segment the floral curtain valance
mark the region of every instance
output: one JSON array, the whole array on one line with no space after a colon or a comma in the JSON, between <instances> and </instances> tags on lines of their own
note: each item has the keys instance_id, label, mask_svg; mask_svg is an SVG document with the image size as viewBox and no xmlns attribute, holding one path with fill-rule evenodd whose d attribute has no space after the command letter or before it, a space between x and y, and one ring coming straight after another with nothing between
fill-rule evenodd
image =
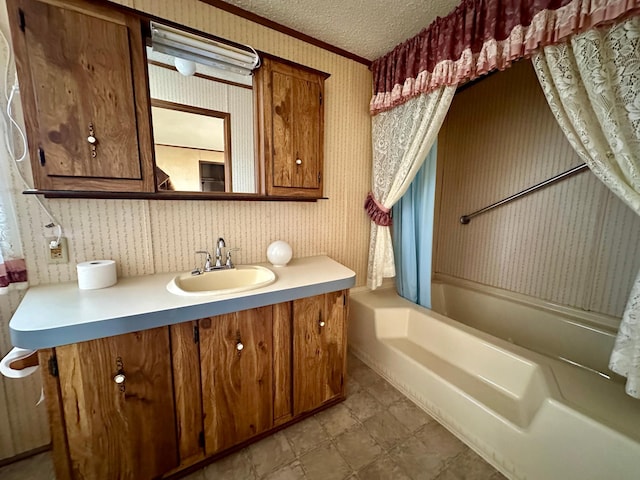
<instances>
[{"instance_id":1,"label":"floral curtain valance","mask_svg":"<svg viewBox=\"0 0 640 480\"><path fill-rule=\"evenodd\" d=\"M444 85L453 86L485 74L492 70L506 68L514 61L531 55L539 47L559 43L571 35L640 12L640 0L465 0L448 16L436 19L430 26L373 63L374 95L370 107L372 115L394 107L421 93L428 93Z\"/></svg>"}]
</instances>

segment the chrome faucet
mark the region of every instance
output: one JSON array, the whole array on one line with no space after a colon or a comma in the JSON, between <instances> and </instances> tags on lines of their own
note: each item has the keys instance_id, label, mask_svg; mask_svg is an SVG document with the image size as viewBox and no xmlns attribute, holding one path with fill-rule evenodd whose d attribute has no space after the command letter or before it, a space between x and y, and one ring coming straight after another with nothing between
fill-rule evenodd
<instances>
[{"instance_id":1,"label":"chrome faucet","mask_svg":"<svg viewBox=\"0 0 640 480\"><path fill-rule=\"evenodd\" d=\"M204 264L201 269L196 266L192 271L192 275L199 275L205 272L209 272L217 270L228 269L233 269L235 266L232 261L231 254L232 252L240 249L228 249L226 253L226 261L223 263L224 254L223 256L223 250L226 246L224 239L221 236L217 241L215 249L215 254L214 258L208 251L201 250L194 252L197 254L202 254L206 255Z\"/></svg>"},{"instance_id":2,"label":"chrome faucet","mask_svg":"<svg viewBox=\"0 0 640 480\"><path fill-rule=\"evenodd\" d=\"M222 264L222 249L226 247L225 241L221 236L217 241L215 252L215 267L213 268L217 269L226 268L226 267L227 266Z\"/></svg>"}]
</instances>

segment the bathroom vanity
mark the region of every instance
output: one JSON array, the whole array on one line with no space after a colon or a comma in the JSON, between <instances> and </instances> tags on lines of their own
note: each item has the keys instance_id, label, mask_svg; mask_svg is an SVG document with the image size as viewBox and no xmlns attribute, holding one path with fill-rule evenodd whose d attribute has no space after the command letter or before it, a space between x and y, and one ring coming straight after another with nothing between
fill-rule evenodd
<instances>
[{"instance_id":1,"label":"bathroom vanity","mask_svg":"<svg viewBox=\"0 0 640 480\"><path fill-rule=\"evenodd\" d=\"M200 466L344 399L348 289L355 284L355 273L325 256L296 259L285 267L274 269L278 280L268 286L235 294L180 297L167 291L166 286L176 274L162 274L121 279L116 286L100 290L79 290L75 283L31 287L10 323L12 342L18 347L38 349L52 434L56 473L58 479L149 479L182 475L191 467Z\"/></svg>"}]
</instances>

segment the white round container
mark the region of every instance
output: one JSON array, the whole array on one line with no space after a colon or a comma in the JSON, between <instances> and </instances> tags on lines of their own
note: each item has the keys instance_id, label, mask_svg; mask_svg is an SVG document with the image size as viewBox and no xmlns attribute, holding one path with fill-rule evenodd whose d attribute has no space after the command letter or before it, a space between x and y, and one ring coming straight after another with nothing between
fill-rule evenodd
<instances>
[{"instance_id":1,"label":"white round container","mask_svg":"<svg viewBox=\"0 0 640 480\"><path fill-rule=\"evenodd\" d=\"M270 244L267 249L267 257L270 263L275 267L281 267L285 266L291 260L292 256L292 248L286 241L279 240Z\"/></svg>"}]
</instances>

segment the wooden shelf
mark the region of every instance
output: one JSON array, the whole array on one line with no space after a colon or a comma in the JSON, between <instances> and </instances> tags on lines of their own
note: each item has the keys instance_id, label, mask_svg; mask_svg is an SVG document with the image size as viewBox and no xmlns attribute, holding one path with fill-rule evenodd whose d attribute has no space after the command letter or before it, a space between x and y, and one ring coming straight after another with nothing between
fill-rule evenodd
<instances>
[{"instance_id":1,"label":"wooden shelf","mask_svg":"<svg viewBox=\"0 0 640 480\"><path fill-rule=\"evenodd\" d=\"M21 193L31 195L42 195L46 198L72 198L95 199L123 199L172 200L199 200L252 201L262 201L315 202L318 200L328 200L328 197L310 198L254 194L248 193L184 192L117 192L54 190L26 190Z\"/></svg>"}]
</instances>

